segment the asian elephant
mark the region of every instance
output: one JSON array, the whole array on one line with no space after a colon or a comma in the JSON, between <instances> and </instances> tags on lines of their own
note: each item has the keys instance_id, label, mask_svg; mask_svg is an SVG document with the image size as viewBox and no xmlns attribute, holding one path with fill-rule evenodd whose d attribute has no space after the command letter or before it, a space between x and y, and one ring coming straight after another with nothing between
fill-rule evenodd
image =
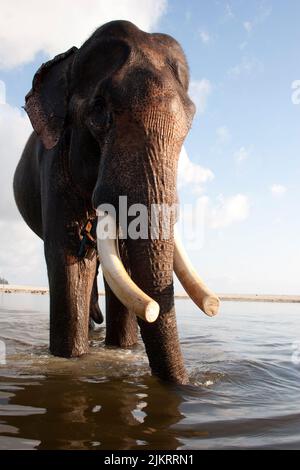
<instances>
[{"instance_id":1,"label":"asian elephant","mask_svg":"<svg viewBox=\"0 0 300 470\"><path fill-rule=\"evenodd\" d=\"M34 129L27 143L14 175L14 191L16 203L25 221L37 235L43 239L50 289L50 350L52 354L67 357L77 357L88 352L88 335L89 315L101 324L102 318L98 305L97 280L98 262L92 247L80 253L86 232L82 230L88 221L95 218L95 210L100 204L108 203L117 209L114 224L118 225L118 196L127 196L128 206L138 203L150 208L152 204L172 205L177 202L176 187L177 164L180 151L191 124L195 108L188 95L189 75L187 62L179 44L168 35L145 33L128 21L113 21L102 26L78 49L74 47L41 66L34 76L32 90L27 94L25 108ZM99 242L99 256L105 279L106 303L106 344L123 347L132 346L137 340L138 324L144 343L152 372L163 380L180 383L188 383L178 337L174 305L173 268L192 299L209 315L215 315L219 301L204 285L193 270L188 260L174 239L173 224L169 238L144 238L120 240L118 252L115 242ZM90 238L95 238L94 228L88 234Z\"/></svg>"}]
</instances>

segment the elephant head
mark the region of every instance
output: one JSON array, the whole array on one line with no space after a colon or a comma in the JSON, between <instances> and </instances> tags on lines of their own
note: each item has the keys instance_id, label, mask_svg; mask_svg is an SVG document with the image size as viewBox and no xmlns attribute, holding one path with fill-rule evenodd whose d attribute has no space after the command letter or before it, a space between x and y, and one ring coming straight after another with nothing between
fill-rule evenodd
<instances>
[{"instance_id":1,"label":"elephant head","mask_svg":"<svg viewBox=\"0 0 300 470\"><path fill-rule=\"evenodd\" d=\"M64 139L68 139L70 150L70 166L74 182L89 197L94 209L107 203L116 209L116 218L113 222L118 225L121 216L118 203L120 196L126 196L128 208L141 203L151 215L153 205L172 207L177 203L176 183L178 159L182 145L192 123L195 107L188 95L189 73L185 56L179 44L168 35L145 33L131 23L124 21L113 21L99 28L79 49L73 48L44 65L36 74L32 90L26 99L26 108L34 128L39 135L45 147L51 151ZM139 317L139 323L152 371L161 378L184 383L187 379L179 344L174 307L173 274L174 268L190 296L209 315L215 314L218 306L218 300L204 285L191 266L174 234L173 226L176 219L172 216L168 238L161 236L161 230L155 238L150 236L151 221L149 216L148 236L135 239L127 238L124 242L128 263L127 272L118 256L115 240L99 240L100 259L106 281L118 299Z\"/></svg>"}]
</instances>

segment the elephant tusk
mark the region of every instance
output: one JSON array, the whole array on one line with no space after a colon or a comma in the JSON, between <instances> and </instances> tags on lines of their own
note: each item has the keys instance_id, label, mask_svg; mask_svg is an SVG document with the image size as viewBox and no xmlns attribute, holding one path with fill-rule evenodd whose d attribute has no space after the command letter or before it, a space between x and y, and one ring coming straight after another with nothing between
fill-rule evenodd
<instances>
[{"instance_id":1,"label":"elephant tusk","mask_svg":"<svg viewBox=\"0 0 300 470\"><path fill-rule=\"evenodd\" d=\"M100 215L98 219L97 234L97 246L102 268L103 274L106 281L115 295L123 304L125 306L143 320L151 323L155 321L159 314L159 304L143 292L132 280L128 274L118 254L116 237L114 238L104 238L98 231L99 221ZM109 226L117 228L114 218L109 214L105 214L107 224L112 224Z\"/></svg>"},{"instance_id":2,"label":"elephant tusk","mask_svg":"<svg viewBox=\"0 0 300 470\"><path fill-rule=\"evenodd\" d=\"M188 295L201 310L207 315L211 317L216 315L218 312L220 301L218 297L206 286L193 267L183 246L175 226L174 237L174 269L175 273Z\"/></svg>"}]
</instances>

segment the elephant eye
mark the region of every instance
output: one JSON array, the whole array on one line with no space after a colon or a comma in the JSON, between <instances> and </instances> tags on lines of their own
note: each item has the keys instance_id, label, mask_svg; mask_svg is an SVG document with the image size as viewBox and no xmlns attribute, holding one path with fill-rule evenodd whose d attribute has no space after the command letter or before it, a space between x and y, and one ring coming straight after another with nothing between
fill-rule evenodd
<instances>
[{"instance_id":1,"label":"elephant eye","mask_svg":"<svg viewBox=\"0 0 300 470\"><path fill-rule=\"evenodd\" d=\"M168 60L168 64L176 78L183 87L187 90L189 80L188 73L185 66L181 63L177 61L172 60Z\"/></svg>"},{"instance_id":2,"label":"elephant eye","mask_svg":"<svg viewBox=\"0 0 300 470\"><path fill-rule=\"evenodd\" d=\"M92 110L95 111L101 111L106 108L106 104L105 100L101 97L99 97L95 99L92 104Z\"/></svg>"},{"instance_id":3,"label":"elephant eye","mask_svg":"<svg viewBox=\"0 0 300 470\"><path fill-rule=\"evenodd\" d=\"M92 103L88 119L88 123L93 129L106 130L111 125L112 121L112 117L107 107L107 105L104 99L100 97L98 98Z\"/></svg>"}]
</instances>

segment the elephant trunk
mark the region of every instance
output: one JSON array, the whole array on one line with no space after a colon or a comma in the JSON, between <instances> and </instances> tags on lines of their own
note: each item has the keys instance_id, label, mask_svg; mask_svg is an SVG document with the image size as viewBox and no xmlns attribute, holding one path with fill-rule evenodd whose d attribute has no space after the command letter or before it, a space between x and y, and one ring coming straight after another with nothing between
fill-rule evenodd
<instances>
[{"instance_id":1,"label":"elephant trunk","mask_svg":"<svg viewBox=\"0 0 300 470\"><path fill-rule=\"evenodd\" d=\"M141 334L153 374L164 380L177 383L188 383L188 376L184 366L178 335L174 303L173 271L174 245L174 224L176 219L177 201L176 185L178 156L180 151L180 145L169 130L167 121L165 126L162 139L156 134L157 142L152 135L152 146L148 147L147 155L139 169L139 173L143 178L141 187L145 188L142 194L131 195L129 203L143 200L147 209L148 223L148 237L134 239L129 236L126 242L132 280L139 286L141 290L159 305L159 316L155 322L150 323L138 318Z\"/></svg>"}]
</instances>

